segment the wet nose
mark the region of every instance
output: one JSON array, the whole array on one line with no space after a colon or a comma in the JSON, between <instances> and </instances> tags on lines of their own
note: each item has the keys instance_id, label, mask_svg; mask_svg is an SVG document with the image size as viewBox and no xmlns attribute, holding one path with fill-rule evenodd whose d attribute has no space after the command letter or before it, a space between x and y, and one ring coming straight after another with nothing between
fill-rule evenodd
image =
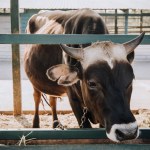
<instances>
[{"instance_id":1,"label":"wet nose","mask_svg":"<svg viewBox=\"0 0 150 150\"><path fill-rule=\"evenodd\" d=\"M119 142L125 140L134 139L138 137L139 133L139 131L138 126L136 121L134 122L133 122L126 124L114 124L111 128L109 133L106 133L108 138L112 140L112 141Z\"/></svg>"},{"instance_id":2,"label":"wet nose","mask_svg":"<svg viewBox=\"0 0 150 150\"><path fill-rule=\"evenodd\" d=\"M116 132L115 130L117 140L122 141L124 140L128 140L137 138L138 134L138 128L134 128L136 129L116 129Z\"/></svg>"}]
</instances>

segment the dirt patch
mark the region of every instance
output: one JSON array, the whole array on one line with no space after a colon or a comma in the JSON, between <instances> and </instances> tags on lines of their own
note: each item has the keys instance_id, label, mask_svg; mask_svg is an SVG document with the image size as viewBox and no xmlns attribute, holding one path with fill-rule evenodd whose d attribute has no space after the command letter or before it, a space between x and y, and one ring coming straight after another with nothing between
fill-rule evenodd
<instances>
[{"instance_id":1,"label":"dirt patch","mask_svg":"<svg viewBox=\"0 0 150 150\"><path fill-rule=\"evenodd\" d=\"M137 112L139 113L134 116L136 117L139 127L144 128L150 128L150 110L142 110L142 109Z\"/></svg>"},{"instance_id":2,"label":"dirt patch","mask_svg":"<svg viewBox=\"0 0 150 150\"><path fill-rule=\"evenodd\" d=\"M0 115L0 127L1 129L12 128L32 128L33 115L24 115L20 116L4 115ZM74 115L72 114L74 113L69 113L71 114L67 114L63 115L59 114L58 117L61 122L62 124L63 122L64 127L67 128L78 128L78 125ZM50 115L40 115L40 127L43 128L52 128L52 116Z\"/></svg>"},{"instance_id":3,"label":"dirt patch","mask_svg":"<svg viewBox=\"0 0 150 150\"><path fill-rule=\"evenodd\" d=\"M32 128L32 125L33 115L24 115L15 117L11 115L0 115L0 127L1 129L14 128ZM150 128L150 110L140 110L134 114L136 118L139 125L139 127L144 128ZM58 115L59 119L66 129L67 128L78 128L78 125L75 116L74 117L73 113L69 113L71 114L66 114L64 115L60 114ZM52 116L50 115L40 115L40 127L43 128L52 128ZM99 125L93 125L93 127L98 128Z\"/></svg>"}]
</instances>

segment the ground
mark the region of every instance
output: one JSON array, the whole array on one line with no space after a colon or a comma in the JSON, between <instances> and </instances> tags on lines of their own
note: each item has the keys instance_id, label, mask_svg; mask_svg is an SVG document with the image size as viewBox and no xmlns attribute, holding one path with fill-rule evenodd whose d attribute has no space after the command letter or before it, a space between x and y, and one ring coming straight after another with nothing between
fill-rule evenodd
<instances>
[{"instance_id":1,"label":"ground","mask_svg":"<svg viewBox=\"0 0 150 150\"><path fill-rule=\"evenodd\" d=\"M0 125L0 129L13 128L31 128L32 126L33 115L23 115L19 117L16 117L8 115L1 115L5 112L9 111L13 111L13 96L12 85L12 81L4 80L0 80L0 85L4 85L0 87L0 98L2 105L0 105ZM133 91L131 99L131 110L136 110L136 114L135 112L134 114L137 119L138 123L140 127L146 128L150 127L150 80L135 80L133 83ZM34 111L34 103L33 96L32 87L29 81L27 80L22 80L22 107L23 105L22 110L25 111L29 110ZM71 112L70 114L60 115L59 113L59 119L64 126L68 128L75 128L79 127L74 116ZM62 111L71 111L71 109L68 98L64 96L63 100L58 99L57 104L57 110ZM41 128L51 128L52 126L52 117L49 115L42 115L40 116L41 124ZM40 104L40 110L43 111L45 110L48 111L50 110L49 106L43 101L44 105ZM9 95L8 93L9 90Z\"/></svg>"},{"instance_id":2,"label":"ground","mask_svg":"<svg viewBox=\"0 0 150 150\"><path fill-rule=\"evenodd\" d=\"M0 127L1 129L12 128L30 128L32 127L32 123L33 115L24 115L15 117L11 115L0 115ZM139 125L139 127L144 128L149 128L150 126L150 110L145 110L141 109L137 111L139 112L134 113L135 116ZM78 125L76 120L73 114L73 113L63 115L59 114L59 119L66 129L67 128L78 128ZM40 127L43 128L52 128L52 116L50 115L40 115ZM94 125L93 127L98 127L98 125Z\"/></svg>"}]
</instances>

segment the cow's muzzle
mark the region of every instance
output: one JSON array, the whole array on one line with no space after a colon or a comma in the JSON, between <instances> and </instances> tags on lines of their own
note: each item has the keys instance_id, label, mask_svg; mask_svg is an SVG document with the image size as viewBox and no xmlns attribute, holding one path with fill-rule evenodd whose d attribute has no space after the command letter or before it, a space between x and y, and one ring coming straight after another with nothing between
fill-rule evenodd
<instances>
[{"instance_id":1,"label":"cow's muzzle","mask_svg":"<svg viewBox=\"0 0 150 150\"><path fill-rule=\"evenodd\" d=\"M111 128L110 132L108 133L106 133L108 138L115 142L118 142L126 140L136 139L139 135L139 131L138 126L136 121L131 123L125 124L114 124Z\"/></svg>"}]
</instances>

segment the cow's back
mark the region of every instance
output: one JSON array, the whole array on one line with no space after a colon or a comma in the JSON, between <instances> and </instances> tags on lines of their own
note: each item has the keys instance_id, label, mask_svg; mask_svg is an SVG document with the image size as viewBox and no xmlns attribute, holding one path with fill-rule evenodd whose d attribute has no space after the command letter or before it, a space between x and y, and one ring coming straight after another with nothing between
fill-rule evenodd
<instances>
[{"instance_id":1,"label":"cow's back","mask_svg":"<svg viewBox=\"0 0 150 150\"><path fill-rule=\"evenodd\" d=\"M26 28L26 32L30 34L38 34L38 33L40 34L38 30L42 28L46 25L47 25L47 29L52 28L52 27L55 23L55 26L60 25L61 25L62 28L63 26L63 22L65 23L73 14L74 11L62 11L58 10L54 11L50 11L46 10L46 11L41 10L39 13L33 15L29 20ZM58 34L62 34L63 32L60 30ZM50 33L48 34L52 34L54 33ZM49 33L44 33L47 34ZM56 32L55 34L57 34Z\"/></svg>"}]
</instances>

